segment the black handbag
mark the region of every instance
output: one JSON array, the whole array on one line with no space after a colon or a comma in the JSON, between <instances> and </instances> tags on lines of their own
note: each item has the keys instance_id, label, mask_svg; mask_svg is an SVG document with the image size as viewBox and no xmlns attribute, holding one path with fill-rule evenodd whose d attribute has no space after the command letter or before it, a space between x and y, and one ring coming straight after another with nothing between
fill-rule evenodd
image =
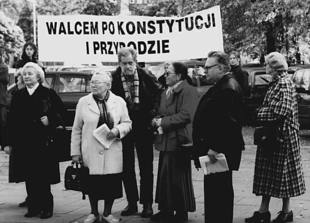
<instances>
[{"instance_id":1,"label":"black handbag","mask_svg":"<svg viewBox=\"0 0 310 223\"><path fill-rule=\"evenodd\" d=\"M255 128L254 135L254 145L256 145L260 146L263 150L264 151L268 153L272 153L279 150L280 149L280 145L283 140L281 138L281 131L279 125L273 124L266 126L260 126Z\"/></svg>"},{"instance_id":2,"label":"black handbag","mask_svg":"<svg viewBox=\"0 0 310 223\"><path fill-rule=\"evenodd\" d=\"M83 163L75 164L75 166L73 162L72 161L71 165L66 168L65 174L64 176L65 180L64 185L65 183L65 189L67 190L71 190L78 191L82 192L82 199L85 200L85 194L88 194L87 183L89 175L89 168L84 165Z\"/></svg>"}]
</instances>

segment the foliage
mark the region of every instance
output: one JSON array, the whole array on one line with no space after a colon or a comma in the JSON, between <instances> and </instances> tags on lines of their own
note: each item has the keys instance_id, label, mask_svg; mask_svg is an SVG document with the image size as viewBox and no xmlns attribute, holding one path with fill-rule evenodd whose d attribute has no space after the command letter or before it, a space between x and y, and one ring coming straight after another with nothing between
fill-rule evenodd
<instances>
[{"instance_id":1,"label":"foliage","mask_svg":"<svg viewBox=\"0 0 310 223\"><path fill-rule=\"evenodd\" d=\"M23 33L19 26L17 26L13 20L8 17L2 12L0 10L0 33L4 34L5 42L4 49L5 51L4 56L6 64L7 62L8 64L10 59L9 55L12 54L13 56L17 56L20 52L24 43L24 38Z\"/></svg>"},{"instance_id":2,"label":"foliage","mask_svg":"<svg viewBox=\"0 0 310 223\"><path fill-rule=\"evenodd\" d=\"M95 15L115 15L119 13L119 9L118 5L111 1L112 2L105 0L89 0L86 5L84 9L82 10L82 14Z\"/></svg>"},{"instance_id":3,"label":"foliage","mask_svg":"<svg viewBox=\"0 0 310 223\"><path fill-rule=\"evenodd\" d=\"M33 32L33 12L32 5L28 2L26 1L20 13L19 18L17 24L23 31L24 35L25 42L33 42L34 35Z\"/></svg>"}]
</instances>

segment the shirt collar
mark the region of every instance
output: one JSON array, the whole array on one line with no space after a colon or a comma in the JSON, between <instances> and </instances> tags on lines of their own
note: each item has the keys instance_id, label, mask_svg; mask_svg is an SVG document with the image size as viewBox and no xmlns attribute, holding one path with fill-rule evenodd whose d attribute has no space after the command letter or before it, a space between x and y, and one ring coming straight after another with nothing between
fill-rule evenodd
<instances>
[{"instance_id":1,"label":"shirt collar","mask_svg":"<svg viewBox=\"0 0 310 223\"><path fill-rule=\"evenodd\" d=\"M30 96L31 95L32 95L38 87L39 85L39 83L37 83L31 88L30 88L26 86L27 90Z\"/></svg>"}]
</instances>

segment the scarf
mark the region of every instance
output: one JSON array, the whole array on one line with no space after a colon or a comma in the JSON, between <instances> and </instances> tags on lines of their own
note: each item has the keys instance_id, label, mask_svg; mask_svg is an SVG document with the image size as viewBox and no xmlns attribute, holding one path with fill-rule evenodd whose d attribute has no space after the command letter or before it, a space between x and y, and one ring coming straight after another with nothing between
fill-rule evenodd
<instances>
[{"instance_id":1,"label":"scarf","mask_svg":"<svg viewBox=\"0 0 310 223\"><path fill-rule=\"evenodd\" d=\"M114 127L114 123L113 119L111 115L107 110L107 108L106 103L110 95L110 93L108 90L104 98L103 99L99 99L99 98L93 95L93 97L97 104L99 109L100 113L99 119L97 127L101 126L102 124L106 123L109 128L112 129Z\"/></svg>"},{"instance_id":2,"label":"scarf","mask_svg":"<svg viewBox=\"0 0 310 223\"><path fill-rule=\"evenodd\" d=\"M138 104L140 103L139 98L139 79L137 69L134 74L133 86L133 95L131 95L124 75L122 71L121 76L121 78L123 86L123 88L125 92L125 99L129 99L132 98L134 103Z\"/></svg>"},{"instance_id":3,"label":"scarf","mask_svg":"<svg viewBox=\"0 0 310 223\"><path fill-rule=\"evenodd\" d=\"M173 94L175 89L183 82L181 81L178 82L174 85L170 87L169 86L166 92L166 97L167 99Z\"/></svg>"}]
</instances>

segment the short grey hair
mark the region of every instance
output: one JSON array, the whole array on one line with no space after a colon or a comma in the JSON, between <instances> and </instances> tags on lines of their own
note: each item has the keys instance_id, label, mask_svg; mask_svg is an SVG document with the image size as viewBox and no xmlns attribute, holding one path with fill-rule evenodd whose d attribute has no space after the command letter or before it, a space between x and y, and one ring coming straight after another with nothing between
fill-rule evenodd
<instances>
[{"instance_id":1,"label":"short grey hair","mask_svg":"<svg viewBox=\"0 0 310 223\"><path fill-rule=\"evenodd\" d=\"M31 67L35 69L38 79L38 82L42 84L43 83L45 79L45 75L43 70L38 64L31 62L29 62L25 64L22 69L21 73L24 74L26 68L27 68Z\"/></svg>"},{"instance_id":2,"label":"short grey hair","mask_svg":"<svg viewBox=\"0 0 310 223\"><path fill-rule=\"evenodd\" d=\"M229 72L230 70L229 56L224 52L222 51L211 51L211 53L210 51L208 55L209 59L211 57L215 58L218 64L223 67L224 71L225 72Z\"/></svg>"},{"instance_id":3,"label":"short grey hair","mask_svg":"<svg viewBox=\"0 0 310 223\"><path fill-rule=\"evenodd\" d=\"M137 51L134 49L130 47L122 47L124 48L120 48L118 51L118 61L121 62L121 57L125 57L131 54L134 61L135 62L137 62Z\"/></svg>"},{"instance_id":4,"label":"short grey hair","mask_svg":"<svg viewBox=\"0 0 310 223\"><path fill-rule=\"evenodd\" d=\"M98 68L94 71L93 76L100 76L105 77L106 80L108 84L109 89L111 89L112 81L112 77L111 73L107 71L102 68Z\"/></svg>"}]
</instances>

